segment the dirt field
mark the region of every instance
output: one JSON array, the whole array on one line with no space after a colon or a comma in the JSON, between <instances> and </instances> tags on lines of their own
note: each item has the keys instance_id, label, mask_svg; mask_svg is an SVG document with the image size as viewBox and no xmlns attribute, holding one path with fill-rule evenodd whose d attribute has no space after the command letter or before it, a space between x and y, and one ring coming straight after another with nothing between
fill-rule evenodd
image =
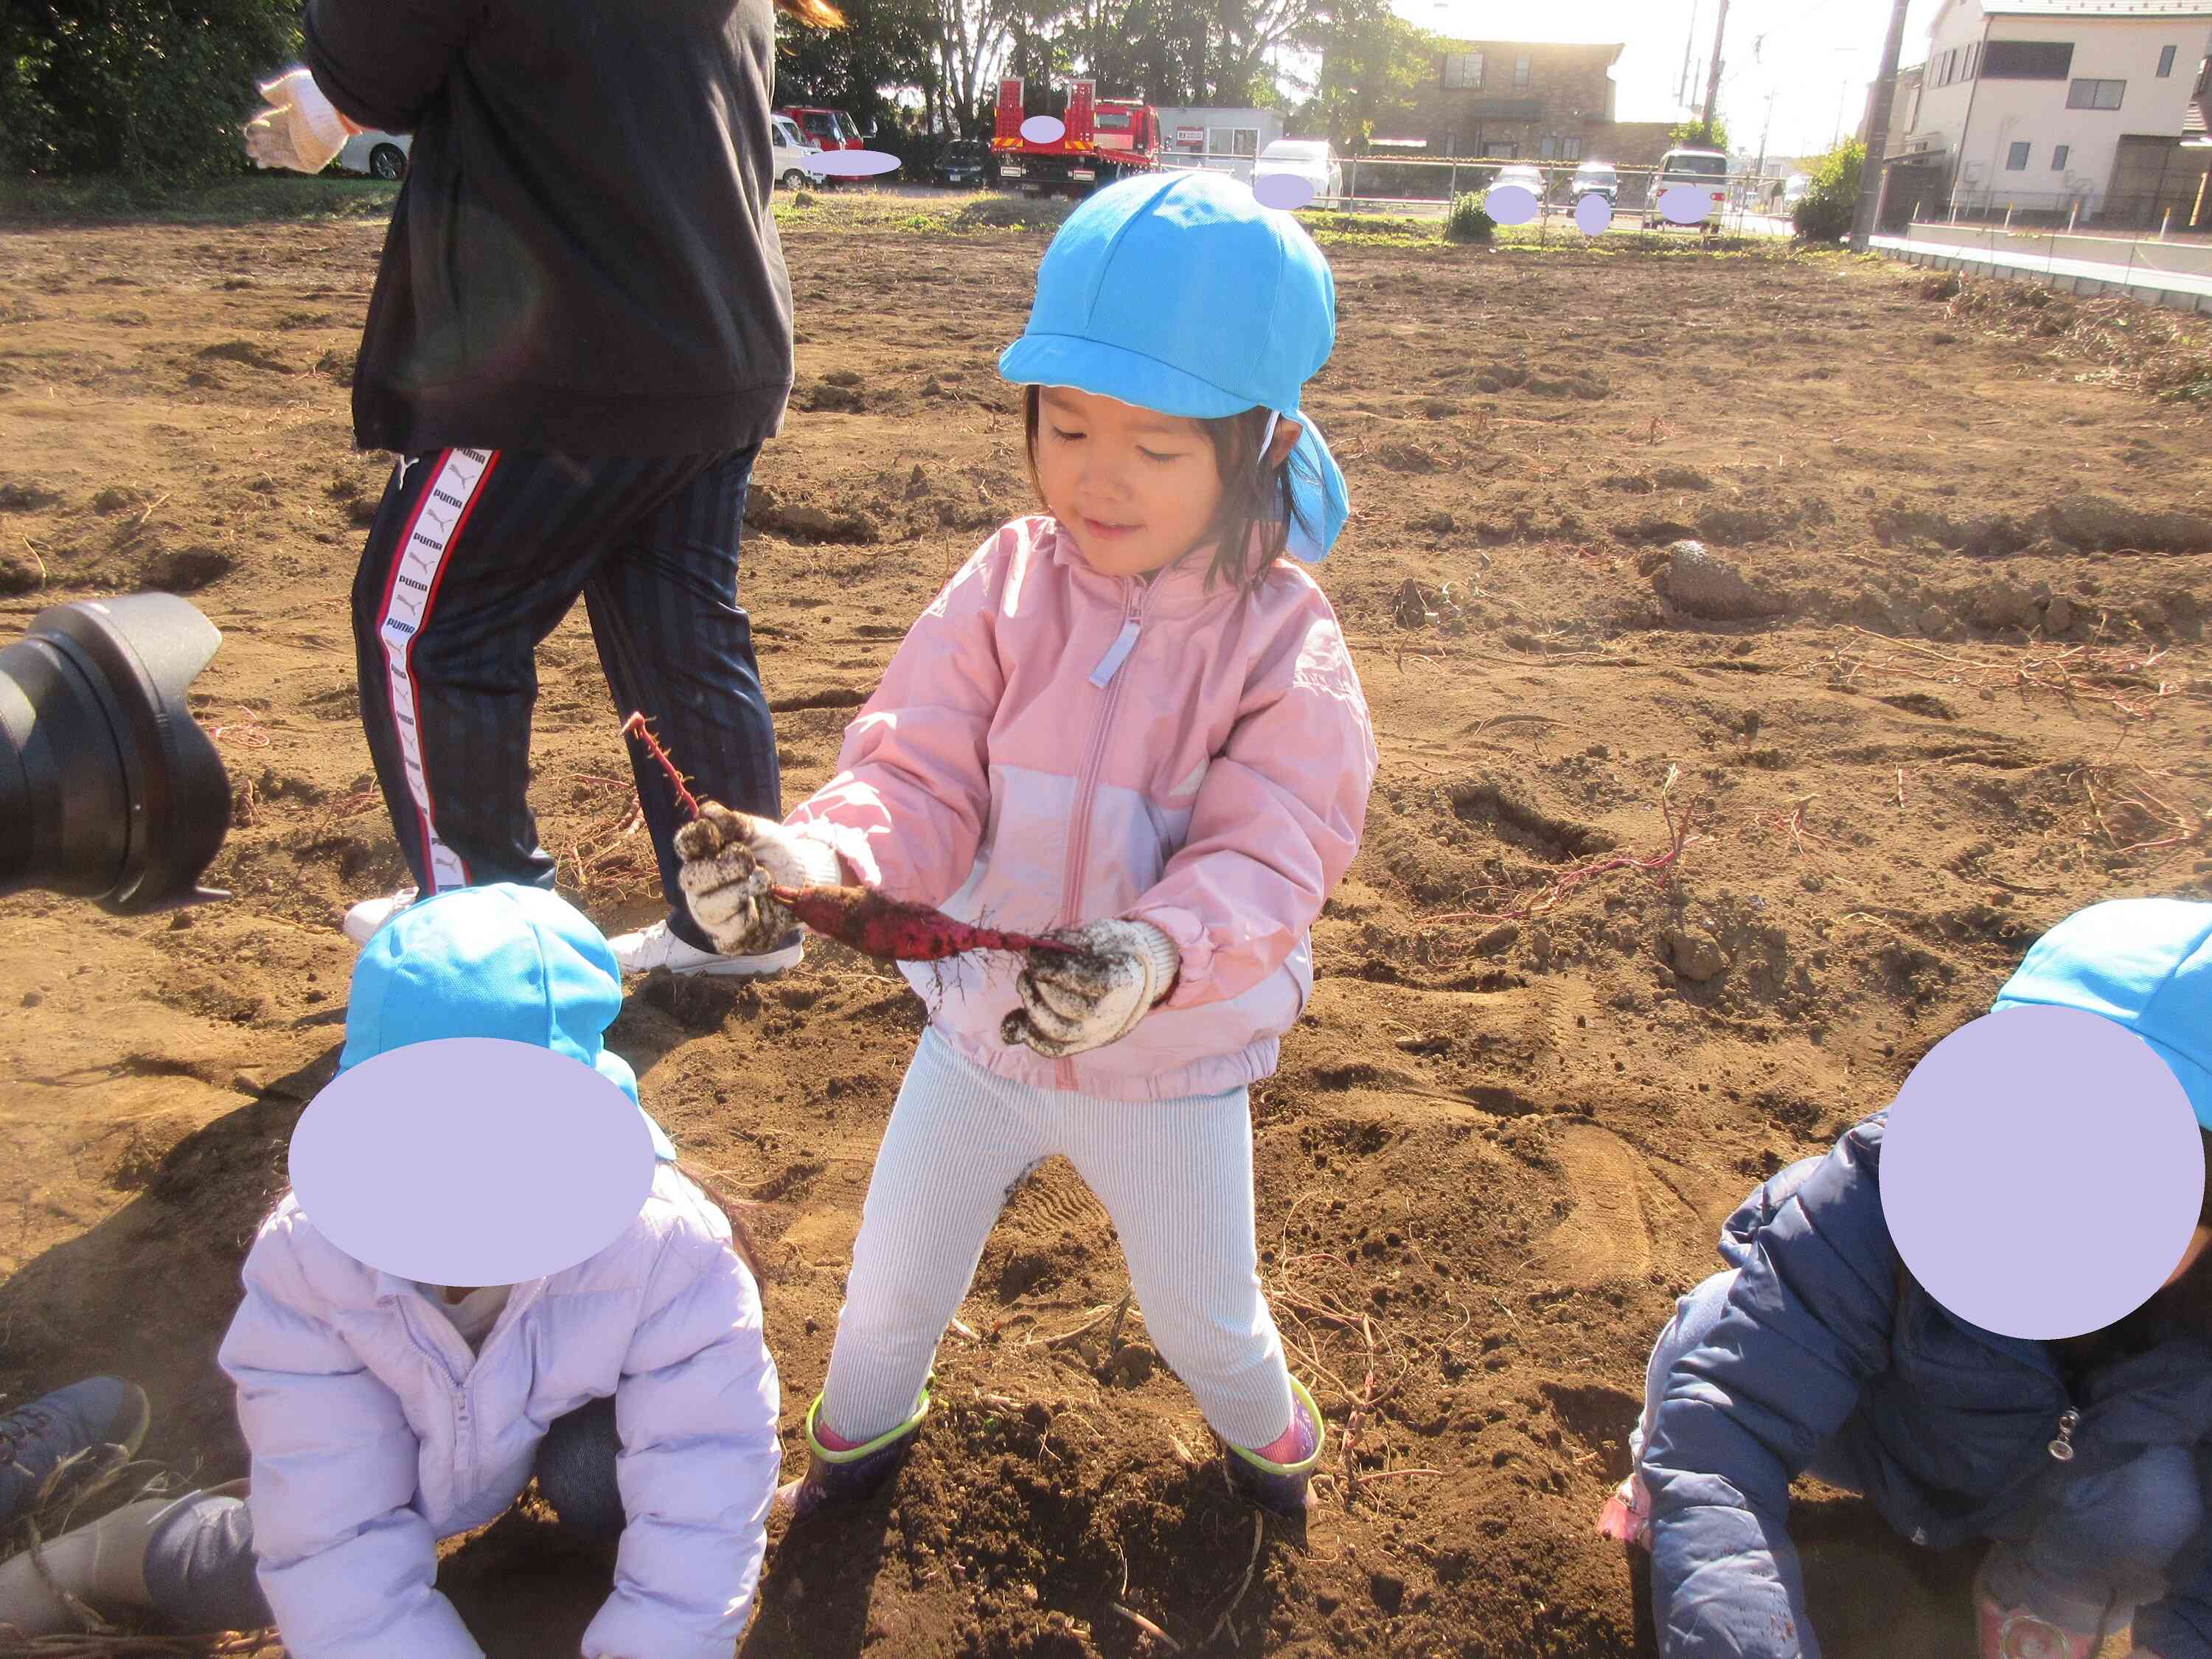
<instances>
[{"instance_id":1,"label":"dirt field","mask_svg":"<svg viewBox=\"0 0 2212 1659\"><path fill-rule=\"evenodd\" d=\"M1182 1652L1585 1658L1650 1651L1642 1583L1590 1524L1624 1458L1649 1345L1677 1294L1714 1267L1718 1223L1758 1180L1879 1107L1929 1044L1980 1011L2033 935L2081 903L2123 894L2212 893L2202 628L2212 526L2206 403L2167 403L2069 344L2069 313L1954 305L1903 268L1777 256L1545 254L1337 246L1340 343L1309 403L1344 461L1358 515L1322 575L1353 641L1386 757L1361 859L1317 929L1318 990L1255 1109L1264 1269L1339 1450L1307 1528L1261 1527L1228 1496L1203 1421L1129 1315L1117 1355L1098 1350L1127 1279L1103 1213L1060 1164L1013 1201L940 1358L939 1409L888 1497L778 1545L744 1656L1123 1656ZM240 818L213 875L232 902L133 923L32 896L0 902L0 1390L13 1400L100 1369L142 1379L156 1405L148 1455L211 1481L244 1473L228 1390L214 1364L245 1243L279 1179L289 1127L337 1059L352 950L336 928L343 907L404 877L359 733L345 591L389 459L351 454L344 386L382 229L369 224L0 233L0 639L49 602L156 583L191 591L227 636L196 702L234 771ZM800 317L799 390L757 473L744 556L793 798L818 783L904 625L988 530L1027 507L1014 396L993 366L1024 319L1042 236L841 228L835 201L786 231ZM611 1036L678 1143L757 1200L789 1449L823 1371L872 1152L921 1016L895 978L822 947L797 974L757 990L644 982ZM579 612L542 653L536 801L575 896L610 931L654 914L617 726ZM1974 1561L1893 1542L1851 1501L1808 1492L1800 1514L1831 1655L1908 1659L1968 1651L1962 1587ZM544 1519L522 1510L453 1551L442 1579L495 1656L572 1652L606 1571L534 1551ZM1745 583L1666 552L1695 535Z\"/></svg>"}]
</instances>

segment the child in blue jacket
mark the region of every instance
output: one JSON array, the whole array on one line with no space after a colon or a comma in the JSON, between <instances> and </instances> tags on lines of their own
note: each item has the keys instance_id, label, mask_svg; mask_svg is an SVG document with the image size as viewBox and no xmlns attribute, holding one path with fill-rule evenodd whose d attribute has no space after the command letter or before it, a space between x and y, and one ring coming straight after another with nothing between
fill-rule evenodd
<instances>
[{"instance_id":1,"label":"child in blue jacket","mask_svg":"<svg viewBox=\"0 0 2212 1659\"><path fill-rule=\"evenodd\" d=\"M1630 1441L1635 1471L1607 1506L1602 1529L1651 1550L1656 1629L1664 1659L1819 1659L1786 1521L1790 1481L1801 1472L1865 1494L1900 1535L1932 1548L1993 1540L1977 1583L1977 1621L1984 1659L2092 1659L2106 1636L2132 1624L2132 1659L2212 1659L2212 1534L2205 1526L2212 1447L2212 1195L2182 1261L2162 1291L2118 1324L2063 1342L2008 1339L1965 1322L1935 1301L1905 1270L1884 1220L1880 1183L1885 1113L1851 1129L1829 1154L1784 1169L1727 1222L1720 1250L1732 1266L1685 1295L1650 1358L1644 1419ZM2034 945L1993 1006L2082 1008L2131 1029L2169 1063L2203 1126L2212 1129L2212 904L2152 898L2100 903L2065 919Z\"/></svg>"}]
</instances>

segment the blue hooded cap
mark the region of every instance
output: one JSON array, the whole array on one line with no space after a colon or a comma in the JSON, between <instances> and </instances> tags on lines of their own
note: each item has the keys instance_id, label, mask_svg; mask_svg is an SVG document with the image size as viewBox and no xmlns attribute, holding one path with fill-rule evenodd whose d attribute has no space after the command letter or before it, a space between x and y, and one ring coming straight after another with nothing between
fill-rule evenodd
<instances>
[{"instance_id":1,"label":"blue hooded cap","mask_svg":"<svg viewBox=\"0 0 2212 1659\"><path fill-rule=\"evenodd\" d=\"M623 1005L619 965L604 936L583 915L552 892L527 885L501 884L454 890L415 902L396 915L363 948L352 978L341 1073L378 1054L415 1043L459 1037L503 1039L544 1048L580 1060L638 1101L637 1079L628 1063L603 1047L603 1034ZM645 1113L658 1158L672 1162L676 1154L662 1129Z\"/></svg>"},{"instance_id":2,"label":"blue hooded cap","mask_svg":"<svg viewBox=\"0 0 2212 1659\"><path fill-rule=\"evenodd\" d=\"M1992 1013L2034 1004L2073 1008L2100 1015L2135 1032L2177 1075L2201 1126L2212 1130L2212 903L2165 898L2115 900L2088 907L2063 920L2037 941L1992 1005Z\"/></svg>"},{"instance_id":3,"label":"blue hooded cap","mask_svg":"<svg viewBox=\"0 0 2212 1659\"><path fill-rule=\"evenodd\" d=\"M1261 205L1248 185L1216 173L1176 172L1127 179L1095 194L1066 220L1042 260L1027 329L1000 356L998 372L1011 383L1066 386L1176 417L1221 418L1262 406L1304 428L1288 461L1295 508L1286 550L1307 563L1324 560L1350 514L1344 478L1317 427L1298 404L1304 384L1325 364L1335 341L1334 277L1320 250L1291 213Z\"/></svg>"}]
</instances>

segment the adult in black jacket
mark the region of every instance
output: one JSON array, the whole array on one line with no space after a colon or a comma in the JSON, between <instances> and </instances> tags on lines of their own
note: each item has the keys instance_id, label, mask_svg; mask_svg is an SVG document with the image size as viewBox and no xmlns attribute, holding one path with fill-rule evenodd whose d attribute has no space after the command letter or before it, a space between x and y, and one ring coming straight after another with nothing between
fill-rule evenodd
<instances>
[{"instance_id":1,"label":"adult in black jacket","mask_svg":"<svg viewBox=\"0 0 2212 1659\"><path fill-rule=\"evenodd\" d=\"M535 649L582 594L617 712L641 710L702 795L780 819L780 783L773 728L738 586L738 550L748 478L760 445L779 430L793 374L790 289L770 205L774 19L770 0L308 0L303 21L307 71L347 126L413 133L412 152L372 298L352 395L357 446L398 453L352 592L363 720L380 781L420 892L489 882L555 883L526 797ZM671 783L633 748L636 783L663 876L669 918L614 942L625 969L724 973L775 971L799 960L797 936L763 957L719 957L688 918L671 842L680 813ZM412 890L354 906L346 931L362 940L415 895ZM772 0L807 22L842 23L823 0Z\"/></svg>"}]
</instances>

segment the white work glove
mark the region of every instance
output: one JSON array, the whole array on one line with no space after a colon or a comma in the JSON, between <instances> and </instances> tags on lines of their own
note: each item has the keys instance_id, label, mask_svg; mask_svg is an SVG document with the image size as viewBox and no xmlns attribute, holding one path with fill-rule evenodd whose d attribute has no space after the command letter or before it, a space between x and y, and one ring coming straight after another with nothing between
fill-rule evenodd
<instances>
[{"instance_id":1,"label":"white work glove","mask_svg":"<svg viewBox=\"0 0 2212 1659\"><path fill-rule=\"evenodd\" d=\"M1180 951L1172 939L1151 923L1113 919L1048 936L1078 948L1079 955L1032 951L1016 986L1023 1007L1009 1012L1000 1029L1003 1042L1024 1044L1040 1054L1055 1059L1101 1048L1126 1036L1172 988L1180 970Z\"/></svg>"},{"instance_id":2,"label":"white work glove","mask_svg":"<svg viewBox=\"0 0 2212 1659\"><path fill-rule=\"evenodd\" d=\"M309 70L297 68L260 88L269 103L245 129L247 150L258 165L311 174L319 173L342 150L349 131L347 125L315 82Z\"/></svg>"},{"instance_id":3,"label":"white work glove","mask_svg":"<svg viewBox=\"0 0 2212 1659\"><path fill-rule=\"evenodd\" d=\"M769 896L771 886L842 885L846 878L837 853L825 842L799 836L772 820L737 811L710 801L702 803L697 817L678 830L673 844L681 860L679 882L692 916L720 952L728 955L757 955L773 949L797 923L789 911Z\"/></svg>"}]
</instances>

